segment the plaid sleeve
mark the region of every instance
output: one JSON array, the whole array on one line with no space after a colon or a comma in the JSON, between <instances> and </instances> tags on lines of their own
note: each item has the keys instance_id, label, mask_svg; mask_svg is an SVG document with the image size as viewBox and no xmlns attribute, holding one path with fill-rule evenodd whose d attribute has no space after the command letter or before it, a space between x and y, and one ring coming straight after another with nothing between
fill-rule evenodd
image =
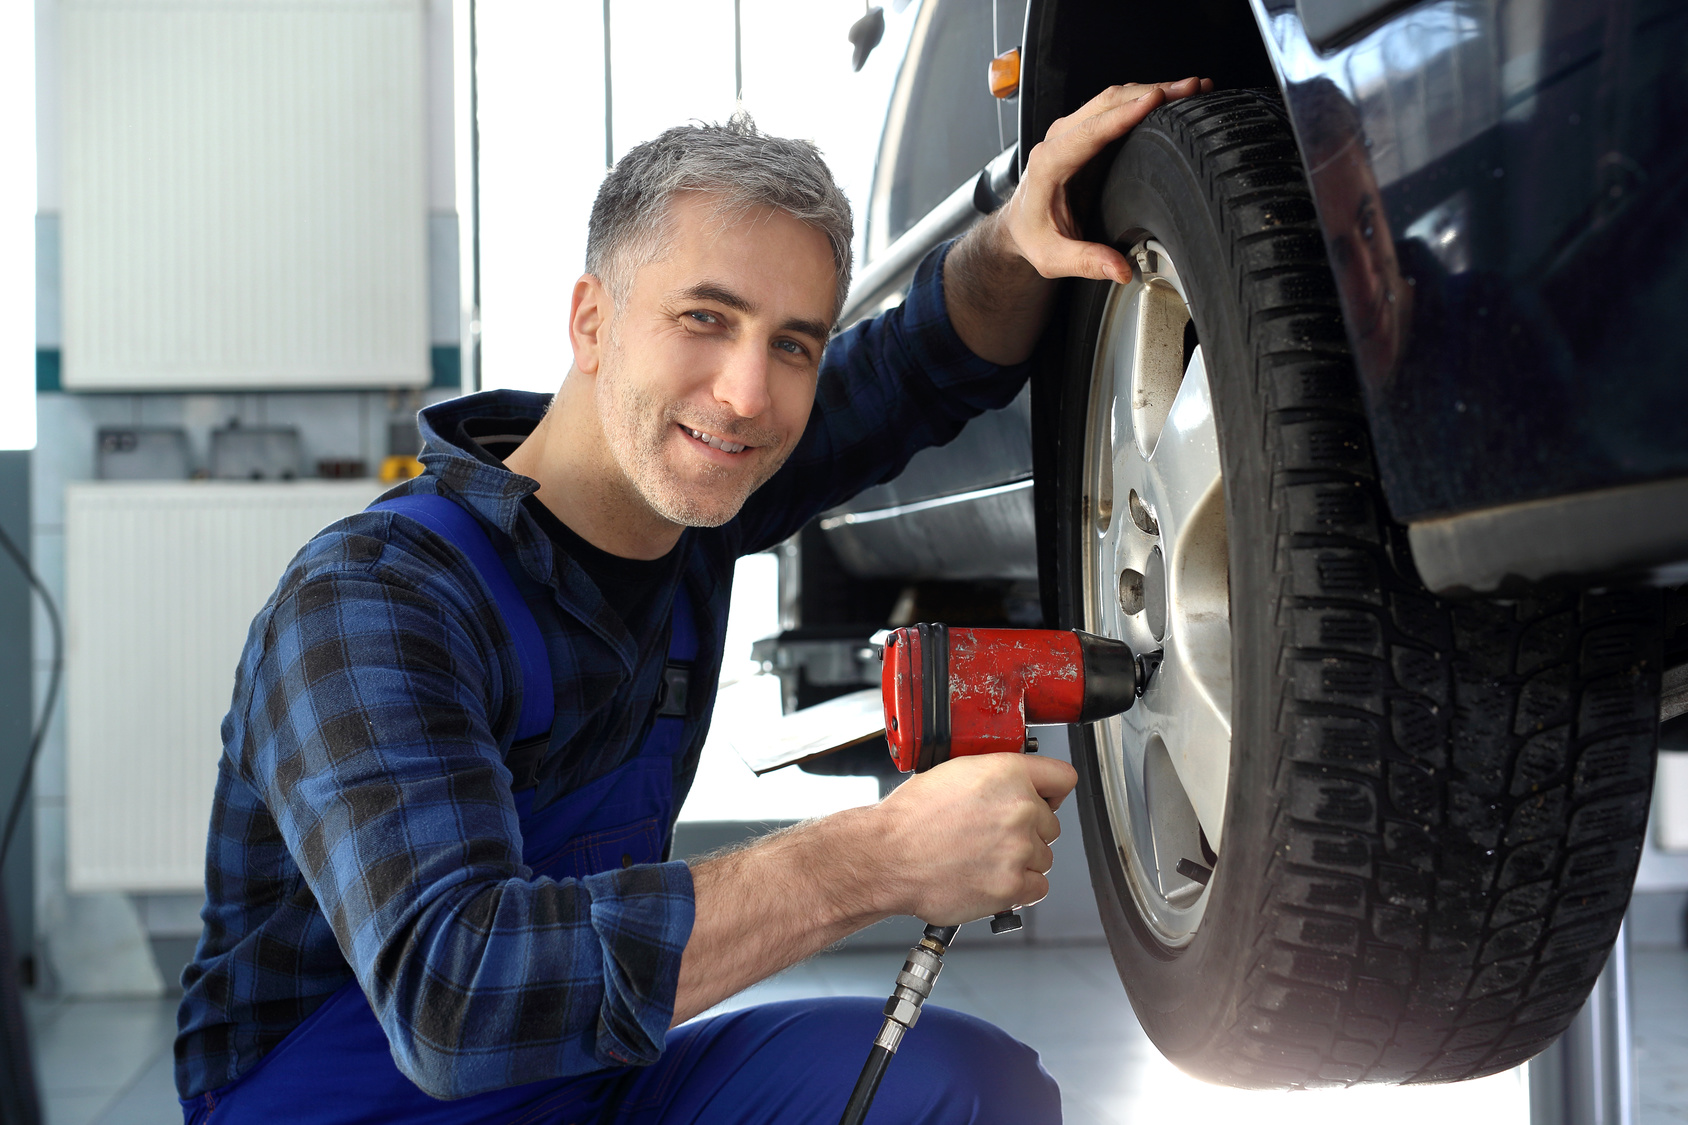
<instances>
[{"instance_id":1,"label":"plaid sleeve","mask_svg":"<svg viewBox=\"0 0 1688 1125\"><path fill-rule=\"evenodd\" d=\"M500 656L503 628L491 603L475 605L449 582L408 584L374 563L317 569L277 596L256 664L241 769L266 803L384 1030L401 1070L431 1096L450 1097L658 1058L671 1017L680 959L693 920L692 878L684 862L639 866L575 880L536 879L523 864L517 813L492 727L496 679L511 672Z\"/></svg>"},{"instance_id":2,"label":"plaid sleeve","mask_svg":"<svg viewBox=\"0 0 1688 1125\"><path fill-rule=\"evenodd\" d=\"M975 356L954 330L944 301L943 266L953 241L933 249L920 264L902 305L853 327L829 342L818 378L815 405L803 437L783 468L748 500L739 517L745 553L766 549L798 530L814 516L870 486L896 477L919 450L951 441L976 414L1006 406L1022 388L1031 365L1001 367Z\"/></svg>"}]
</instances>

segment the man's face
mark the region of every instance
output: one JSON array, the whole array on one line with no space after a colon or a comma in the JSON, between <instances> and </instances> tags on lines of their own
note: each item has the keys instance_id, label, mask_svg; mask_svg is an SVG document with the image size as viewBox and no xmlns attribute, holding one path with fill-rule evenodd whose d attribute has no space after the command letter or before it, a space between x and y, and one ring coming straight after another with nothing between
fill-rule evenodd
<instances>
[{"instance_id":1,"label":"man's face","mask_svg":"<svg viewBox=\"0 0 1688 1125\"><path fill-rule=\"evenodd\" d=\"M603 340L595 390L601 428L617 466L655 513L673 524L716 527L734 517L750 494L782 466L806 426L836 298L836 275L829 241L823 233L782 212L759 208L722 223L714 213L715 199L695 193L679 197L673 205L673 235L661 259L641 267Z\"/></svg>"},{"instance_id":2,"label":"man's face","mask_svg":"<svg viewBox=\"0 0 1688 1125\"><path fill-rule=\"evenodd\" d=\"M1410 288L1404 282L1374 173L1363 146L1356 141L1316 169L1313 175L1324 214L1330 217L1331 251L1348 322L1358 343L1362 369L1375 379L1388 379L1403 356L1412 309Z\"/></svg>"}]
</instances>

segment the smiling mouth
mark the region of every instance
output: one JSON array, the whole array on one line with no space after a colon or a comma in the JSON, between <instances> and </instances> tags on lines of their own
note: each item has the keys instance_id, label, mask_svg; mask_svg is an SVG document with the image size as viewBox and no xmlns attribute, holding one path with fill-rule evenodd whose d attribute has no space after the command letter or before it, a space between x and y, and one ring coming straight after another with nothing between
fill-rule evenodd
<instances>
[{"instance_id":1,"label":"smiling mouth","mask_svg":"<svg viewBox=\"0 0 1688 1125\"><path fill-rule=\"evenodd\" d=\"M746 450L749 446L737 443L682 425L681 428L692 438L721 451L731 454L740 453Z\"/></svg>"}]
</instances>

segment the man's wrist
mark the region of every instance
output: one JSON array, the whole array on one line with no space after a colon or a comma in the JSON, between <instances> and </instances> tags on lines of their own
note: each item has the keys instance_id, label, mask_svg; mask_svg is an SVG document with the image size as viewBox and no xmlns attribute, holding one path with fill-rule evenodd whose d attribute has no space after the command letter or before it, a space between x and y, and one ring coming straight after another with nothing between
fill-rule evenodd
<instances>
[{"instance_id":1,"label":"man's wrist","mask_svg":"<svg viewBox=\"0 0 1688 1125\"><path fill-rule=\"evenodd\" d=\"M893 833L880 806L869 806L842 811L814 822L802 834L800 864L816 878L816 895L823 904L823 925L851 932L898 913L897 864L886 859L895 855Z\"/></svg>"},{"instance_id":2,"label":"man's wrist","mask_svg":"<svg viewBox=\"0 0 1688 1125\"><path fill-rule=\"evenodd\" d=\"M1002 366L1011 366L1027 360L1047 319L1053 287L1020 252L1012 236L1006 215L1013 202L981 220L951 251L944 262L945 308L959 337L980 358Z\"/></svg>"}]
</instances>

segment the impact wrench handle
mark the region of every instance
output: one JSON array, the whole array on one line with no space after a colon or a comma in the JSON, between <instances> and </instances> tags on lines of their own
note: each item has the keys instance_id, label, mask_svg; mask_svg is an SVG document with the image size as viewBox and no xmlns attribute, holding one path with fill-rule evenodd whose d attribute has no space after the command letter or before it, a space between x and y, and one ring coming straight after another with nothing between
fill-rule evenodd
<instances>
[{"instance_id":1,"label":"impact wrench handle","mask_svg":"<svg viewBox=\"0 0 1688 1125\"><path fill-rule=\"evenodd\" d=\"M900 772L922 772L957 756L997 752L1037 752L1037 742L1027 729L1030 723L1059 724L1090 722L1124 712L1142 694L1160 654L1137 655L1121 641L1078 631L951 628L943 623L922 623L888 632L881 650L883 703L887 744ZM990 922L993 935L1023 928L1020 916L1012 909L997 914Z\"/></svg>"},{"instance_id":2,"label":"impact wrench handle","mask_svg":"<svg viewBox=\"0 0 1688 1125\"><path fill-rule=\"evenodd\" d=\"M839 1125L861 1125L879 1087L891 1059L897 1051L905 1032L914 1026L942 968L942 959L959 926L940 927L928 925L920 943L912 947L884 1009L885 1019L844 1111Z\"/></svg>"},{"instance_id":3,"label":"impact wrench handle","mask_svg":"<svg viewBox=\"0 0 1688 1125\"><path fill-rule=\"evenodd\" d=\"M901 772L922 772L957 756L997 752L1036 752L1037 745L1027 725L1087 723L1125 712L1145 689L1159 661L1159 653L1136 655L1123 642L1078 631L950 628L942 623L925 623L890 631L881 650L886 743ZM913 1027L942 967L942 958L959 927L927 926L921 942L911 949L884 1010L885 1019L841 1119L841 1125L860 1125L905 1032ZM994 916L990 928L995 935L1022 928L1022 920L1013 909Z\"/></svg>"}]
</instances>

